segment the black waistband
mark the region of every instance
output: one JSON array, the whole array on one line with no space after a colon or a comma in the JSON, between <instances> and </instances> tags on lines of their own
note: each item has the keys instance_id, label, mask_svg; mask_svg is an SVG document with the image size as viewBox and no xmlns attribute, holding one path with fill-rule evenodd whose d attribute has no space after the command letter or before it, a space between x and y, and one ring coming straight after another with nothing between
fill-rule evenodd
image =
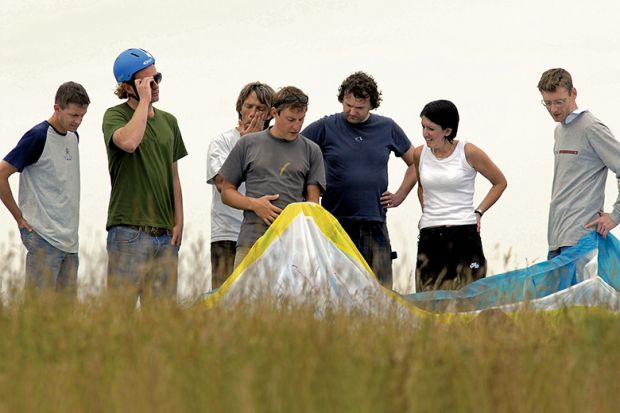
<instances>
[{"instance_id":1,"label":"black waistband","mask_svg":"<svg viewBox=\"0 0 620 413\"><path fill-rule=\"evenodd\" d=\"M465 225L449 225L421 228L420 233L426 232L427 233L436 233L443 232L441 233L449 232L472 231L472 230L477 231L477 224L469 224Z\"/></svg>"}]
</instances>

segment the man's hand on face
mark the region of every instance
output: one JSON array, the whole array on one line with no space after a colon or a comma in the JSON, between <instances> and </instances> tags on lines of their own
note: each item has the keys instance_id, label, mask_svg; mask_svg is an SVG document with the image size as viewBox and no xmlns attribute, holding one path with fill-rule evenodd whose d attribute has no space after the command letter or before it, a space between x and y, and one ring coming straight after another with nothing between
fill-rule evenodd
<instances>
[{"instance_id":1,"label":"man's hand on face","mask_svg":"<svg viewBox=\"0 0 620 413\"><path fill-rule=\"evenodd\" d=\"M152 98L152 92L151 83L155 81L152 76L134 80L136 91L141 101L143 100L147 102L151 102Z\"/></svg>"},{"instance_id":2,"label":"man's hand on face","mask_svg":"<svg viewBox=\"0 0 620 413\"><path fill-rule=\"evenodd\" d=\"M264 129L264 125L266 120L266 114L261 112L257 112L255 116L251 119L250 123L246 126L242 125L240 120L239 127L239 132L241 136L243 136L250 133L262 131Z\"/></svg>"}]
</instances>

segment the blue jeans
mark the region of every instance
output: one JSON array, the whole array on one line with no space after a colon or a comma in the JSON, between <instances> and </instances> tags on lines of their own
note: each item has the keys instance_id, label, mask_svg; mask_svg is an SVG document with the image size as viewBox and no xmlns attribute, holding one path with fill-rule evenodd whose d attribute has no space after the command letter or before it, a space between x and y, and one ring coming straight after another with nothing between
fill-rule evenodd
<instances>
[{"instance_id":1,"label":"blue jeans","mask_svg":"<svg viewBox=\"0 0 620 413\"><path fill-rule=\"evenodd\" d=\"M26 287L40 292L46 290L65 292L72 296L76 296L77 292L77 275L79 263L79 258L77 253L69 253L61 250L53 246L34 231L29 231L24 228L20 228L20 234L22 242L27 250L26 261Z\"/></svg>"},{"instance_id":2,"label":"blue jeans","mask_svg":"<svg viewBox=\"0 0 620 413\"><path fill-rule=\"evenodd\" d=\"M178 263L179 246L171 244L172 232L167 230L160 235L152 235L144 230L128 226L117 225L109 228L107 239L108 265L108 288L131 296L134 300L139 297L142 303L147 299L152 297L163 298L175 298L177 289Z\"/></svg>"}]
</instances>

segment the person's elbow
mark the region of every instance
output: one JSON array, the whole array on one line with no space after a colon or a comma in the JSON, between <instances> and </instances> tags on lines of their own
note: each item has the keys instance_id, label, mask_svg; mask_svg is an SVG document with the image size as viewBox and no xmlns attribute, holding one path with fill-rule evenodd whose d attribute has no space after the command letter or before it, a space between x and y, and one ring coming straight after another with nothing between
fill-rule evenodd
<instances>
[{"instance_id":1,"label":"person's elbow","mask_svg":"<svg viewBox=\"0 0 620 413\"><path fill-rule=\"evenodd\" d=\"M221 195L222 194L224 181L219 174L213 178L213 182L217 190L220 194Z\"/></svg>"},{"instance_id":2,"label":"person's elbow","mask_svg":"<svg viewBox=\"0 0 620 413\"><path fill-rule=\"evenodd\" d=\"M127 140L128 141L123 141L115 142L115 143L117 147L125 152L132 154L136 151L139 145Z\"/></svg>"},{"instance_id":3,"label":"person's elbow","mask_svg":"<svg viewBox=\"0 0 620 413\"><path fill-rule=\"evenodd\" d=\"M502 193L503 193L507 187L507 181L505 177L501 177L503 178L498 182L495 185L495 186L501 194Z\"/></svg>"},{"instance_id":4,"label":"person's elbow","mask_svg":"<svg viewBox=\"0 0 620 413\"><path fill-rule=\"evenodd\" d=\"M137 139L128 135L124 135L123 133L115 133L112 138L114 145L125 152L132 154L136 151L141 141Z\"/></svg>"}]
</instances>

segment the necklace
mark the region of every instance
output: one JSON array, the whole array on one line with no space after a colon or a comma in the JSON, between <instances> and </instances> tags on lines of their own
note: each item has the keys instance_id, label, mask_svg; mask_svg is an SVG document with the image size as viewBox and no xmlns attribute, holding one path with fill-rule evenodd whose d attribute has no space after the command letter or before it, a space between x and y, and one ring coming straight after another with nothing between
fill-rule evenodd
<instances>
[{"instance_id":1,"label":"necklace","mask_svg":"<svg viewBox=\"0 0 620 413\"><path fill-rule=\"evenodd\" d=\"M431 148L431 151L436 158L440 160L449 157L453 152L456 146L457 145L453 142L448 142L449 147L447 153L444 155L439 155L436 150L436 148Z\"/></svg>"}]
</instances>

